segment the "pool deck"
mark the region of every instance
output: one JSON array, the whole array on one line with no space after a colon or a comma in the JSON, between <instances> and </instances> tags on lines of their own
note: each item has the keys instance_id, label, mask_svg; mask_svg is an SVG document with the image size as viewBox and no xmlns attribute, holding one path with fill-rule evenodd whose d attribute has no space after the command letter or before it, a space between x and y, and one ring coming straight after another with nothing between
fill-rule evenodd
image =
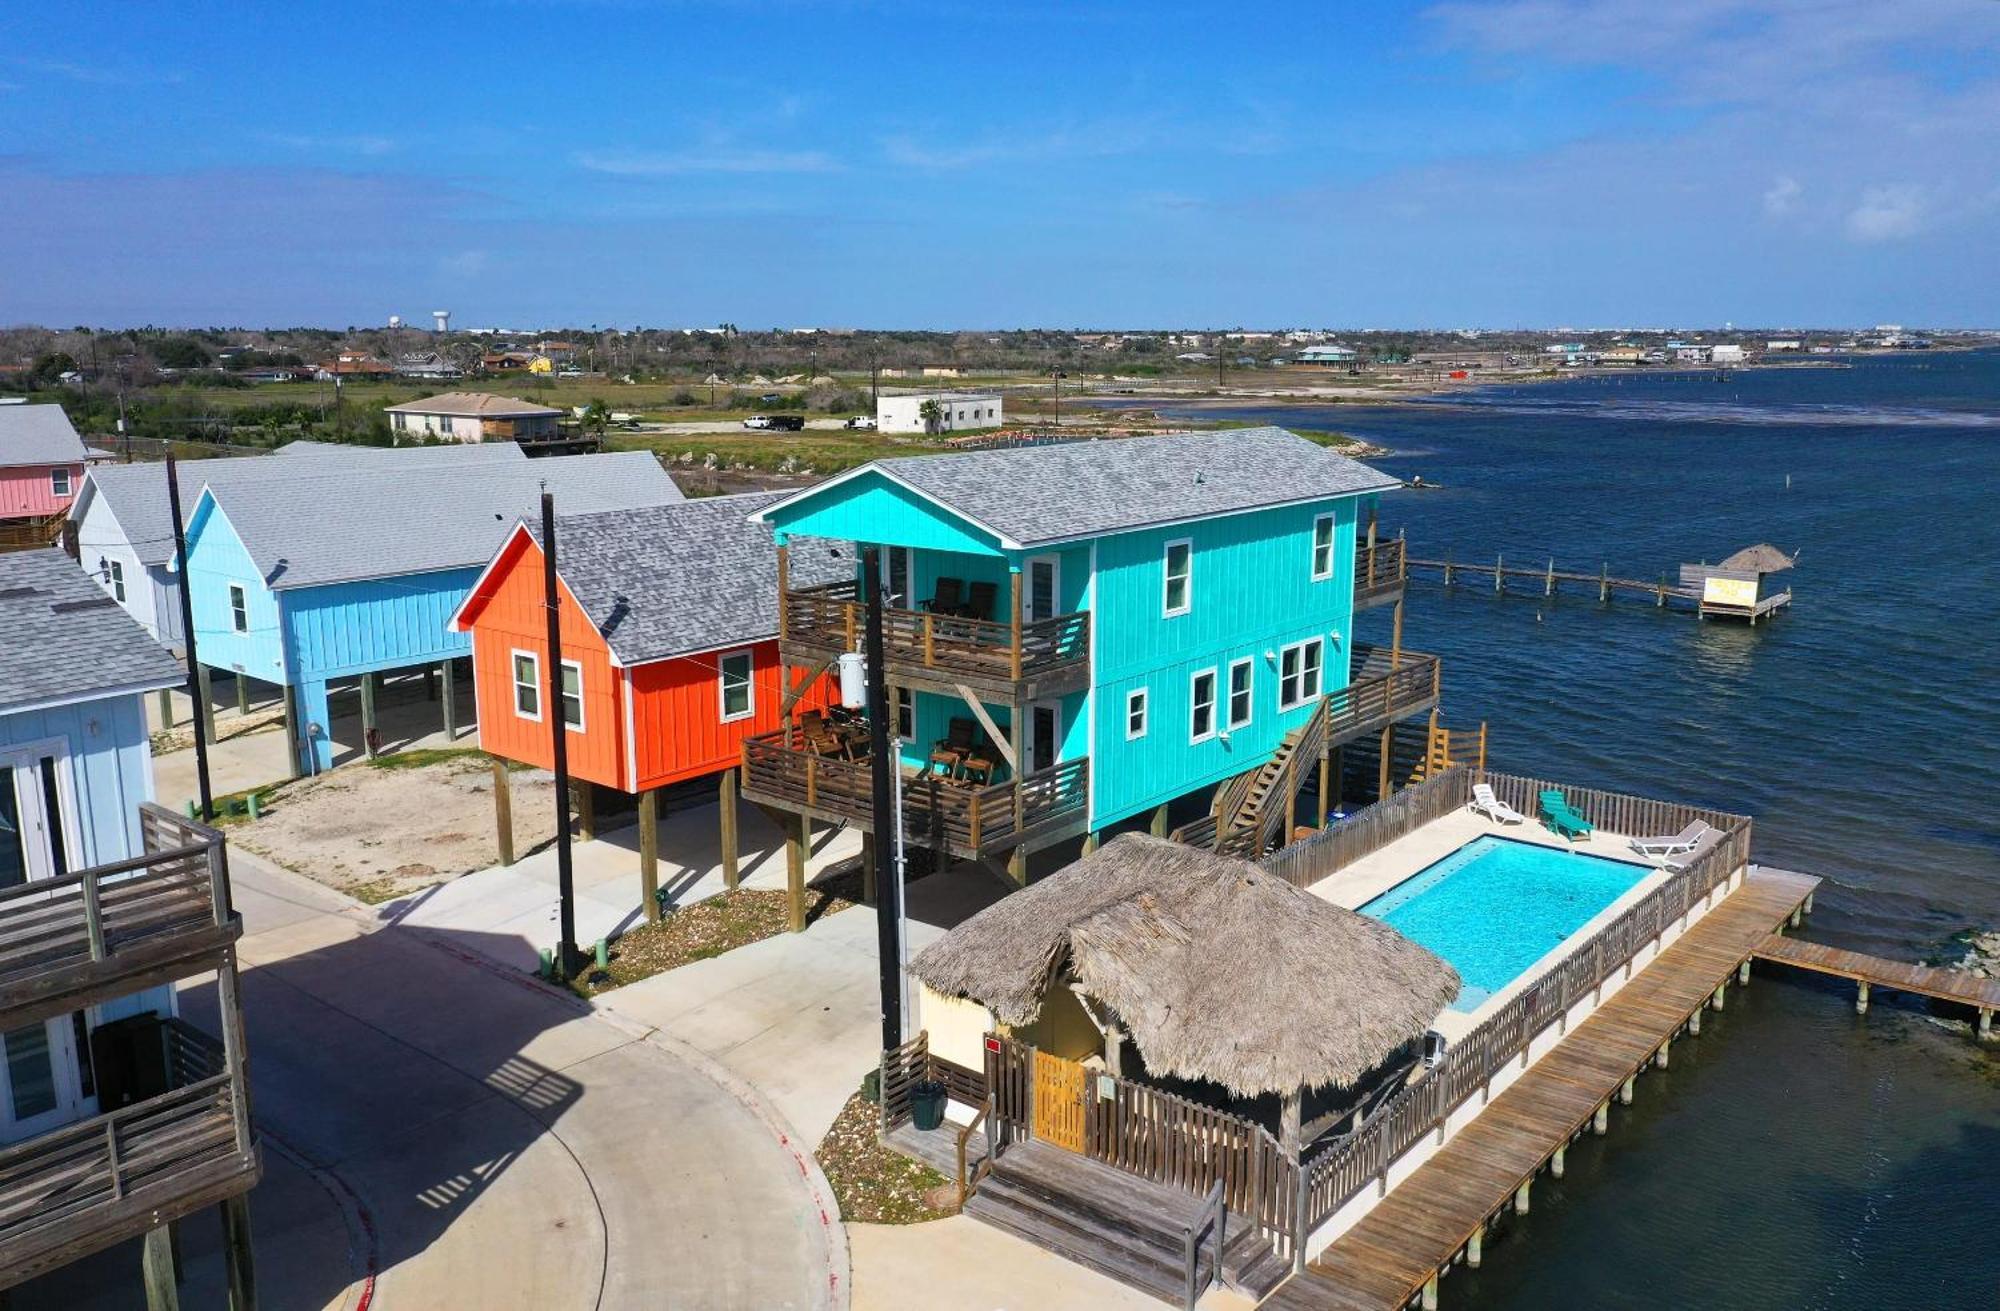
<instances>
[{"instance_id":1,"label":"pool deck","mask_svg":"<svg viewBox=\"0 0 2000 1311\"><path fill-rule=\"evenodd\" d=\"M1629 906L1642 899L1669 877L1669 872L1636 855L1626 835L1600 830L1576 843L1565 840L1533 820L1505 826L1462 809L1427 823L1311 886L1309 892L1344 908L1354 910L1480 837L1493 836L1630 863L1649 872L1586 923L1472 1011L1444 1010L1433 1025L1452 1042L1466 1036L1482 1021L1588 941Z\"/></svg>"},{"instance_id":2,"label":"pool deck","mask_svg":"<svg viewBox=\"0 0 2000 1311\"><path fill-rule=\"evenodd\" d=\"M1410 1176L1261 1305L1286 1311L1395 1311L1422 1293L1427 1306L1436 1304L1434 1279L1509 1201L1525 1206L1525 1189L1551 1157L1607 1108L1673 1037L1806 901L1819 881L1806 875L1753 867L1740 884L1500 1094Z\"/></svg>"}]
</instances>

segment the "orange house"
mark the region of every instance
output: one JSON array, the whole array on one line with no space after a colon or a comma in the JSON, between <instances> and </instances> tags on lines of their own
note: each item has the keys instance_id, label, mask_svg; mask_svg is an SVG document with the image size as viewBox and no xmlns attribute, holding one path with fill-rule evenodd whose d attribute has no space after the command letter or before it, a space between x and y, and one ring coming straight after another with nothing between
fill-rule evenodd
<instances>
[{"instance_id":1,"label":"orange house","mask_svg":"<svg viewBox=\"0 0 2000 1311\"><path fill-rule=\"evenodd\" d=\"M740 761L742 739L780 727L784 700L777 644L777 554L769 529L746 518L780 497L757 493L563 517L556 520L563 672L562 713L568 732L568 765L574 778L635 794L730 769ZM540 527L523 523L509 536L454 615L452 627L472 635L480 746L493 755L546 768L553 764L547 673L547 618ZM824 676L797 701L801 709L825 707L836 687Z\"/></svg>"}]
</instances>

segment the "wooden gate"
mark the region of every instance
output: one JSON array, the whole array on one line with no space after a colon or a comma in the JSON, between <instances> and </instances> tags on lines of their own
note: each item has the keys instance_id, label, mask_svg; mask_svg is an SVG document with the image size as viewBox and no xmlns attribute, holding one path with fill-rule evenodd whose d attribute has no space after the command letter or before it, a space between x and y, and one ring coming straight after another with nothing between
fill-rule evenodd
<instances>
[{"instance_id":1,"label":"wooden gate","mask_svg":"<svg viewBox=\"0 0 2000 1311\"><path fill-rule=\"evenodd\" d=\"M1038 1049L1034 1053L1033 1134L1037 1138L1074 1152L1083 1153L1086 1147L1084 1106L1088 1076L1084 1066L1079 1063L1052 1056Z\"/></svg>"}]
</instances>

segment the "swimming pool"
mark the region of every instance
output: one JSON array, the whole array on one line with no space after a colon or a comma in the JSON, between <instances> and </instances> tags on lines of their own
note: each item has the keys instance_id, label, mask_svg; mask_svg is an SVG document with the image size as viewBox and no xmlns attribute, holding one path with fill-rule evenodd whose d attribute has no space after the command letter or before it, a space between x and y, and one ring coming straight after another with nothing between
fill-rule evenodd
<instances>
[{"instance_id":1,"label":"swimming pool","mask_svg":"<svg viewBox=\"0 0 2000 1311\"><path fill-rule=\"evenodd\" d=\"M1360 913L1381 920L1445 959L1459 972L1464 986L1450 1009L1471 1012L1653 871L1647 866L1489 835L1476 839L1358 908Z\"/></svg>"}]
</instances>

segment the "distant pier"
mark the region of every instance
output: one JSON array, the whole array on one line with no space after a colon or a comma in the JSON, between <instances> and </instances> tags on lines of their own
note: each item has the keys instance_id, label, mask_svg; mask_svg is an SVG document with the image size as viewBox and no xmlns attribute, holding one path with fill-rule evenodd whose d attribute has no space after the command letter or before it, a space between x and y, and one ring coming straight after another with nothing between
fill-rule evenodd
<instances>
[{"instance_id":1,"label":"distant pier","mask_svg":"<svg viewBox=\"0 0 2000 1311\"><path fill-rule=\"evenodd\" d=\"M1443 559L1407 559L1407 571L1411 577L1436 576L1447 588L1463 584L1490 585L1496 595L1509 594L1511 579L1514 592L1539 590L1541 595L1553 597L1563 588L1593 590L1600 604L1619 597L1649 601L1658 608L1684 604L1701 618L1742 618L1754 624L1791 604L1790 589L1778 589L1769 582L1774 574L1792 567L1793 558L1766 544L1739 551L1718 565L1682 564L1677 583L1664 571L1654 580L1611 575L1607 561L1595 572L1559 568L1552 556L1543 564L1509 565L1503 555L1496 555L1492 564L1458 561L1449 552Z\"/></svg>"}]
</instances>

